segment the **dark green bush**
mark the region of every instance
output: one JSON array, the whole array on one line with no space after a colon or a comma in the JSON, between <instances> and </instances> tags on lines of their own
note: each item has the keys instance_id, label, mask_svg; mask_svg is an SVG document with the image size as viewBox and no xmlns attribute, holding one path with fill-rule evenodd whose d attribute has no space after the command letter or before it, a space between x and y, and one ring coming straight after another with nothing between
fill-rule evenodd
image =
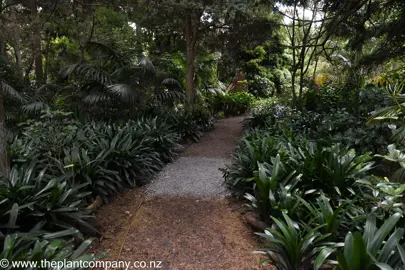
<instances>
[{"instance_id":1,"label":"dark green bush","mask_svg":"<svg viewBox=\"0 0 405 270\"><path fill-rule=\"evenodd\" d=\"M186 112L171 113L168 118L169 124L170 122L173 128L180 136L183 140L188 141L198 142L200 138L205 130L205 125L207 125L206 119L199 119L192 113L194 112L184 111ZM202 114L201 117L205 117Z\"/></svg>"},{"instance_id":2,"label":"dark green bush","mask_svg":"<svg viewBox=\"0 0 405 270\"><path fill-rule=\"evenodd\" d=\"M39 122L30 123L23 130L21 135L15 139L11 147L11 156L13 164L23 164L32 160L38 160L39 166L49 166L49 173L57 177L61 175L69 175L69 181L72 186L83 183L90 183L89 189L95 195L99 195L106 199L112 196L125 186L134 186L138 180L143 181L159 171L164 164L171 161L179 154L181 147L178 143L180 137L175 129L162 118L141 117L137 120L132 120L123 125L98 122L93 122L85 124L71 120L61 121L52 118Z\"/></svg>"},{"instance_id":3,"label":"dark green bush","mask_svg":"<svg viewBox=\"0 0 405 270\"><path fill-rule=\"evenodd\" d=\"M51 232L73 229L83 229L86 231L97 231L90 225L89 221L93 218L86 206L85 197L92 193L88 191L89 182L76 183L75 185L71 185L69 175L61 175L57 177L48 174L47 168L39 170L38 163L25 164L20 167L14 166L11 171L9 178L0 181L0 209L3 214L0 218L0 224L3 224L0 229L0 235L5 235L16 232L28 232L34 228L41 228L41 230Z\"/></svg>"},{"instance_id":4,"label":"dark green bush","mask_svg":"<svg viewBox=\"0 0 405 270\"><path fill-rule=\"evenodd\" d=\"M343 90L342 86L338 85L326 84L328 85L323 86L319 89L313 89L309 90L305 93L303 97L304 103L304 107L308 110L320 112L327 112L333 109L337 109L342 107L344 99L343 94Z\"/></svg>"},{"instance_id":5,"label":"dark green bush","mask_svg":"<svg viewBox=\"0 0 405 270\"><path fill-rule=\"evenodd\" d=\"M283 221L273 217L272 218L277 227L278 228L270 228L264 233L258 234L265 239L265 253L277 269L284 270L317 269L322 265L326 258L332 251L331 247L335 246L334 243L327 242L326 239L329 235L320 233L321 225L314 228L310 228L294 223L287 214L283 213ZM328 253L324 254L326 250Z\"/></svg>"},{"instance_id":6,"label":"dark green bush","mask_svg":"<svg viewBox=\"0 0 405 270\"><path fill-rule=\"evenodd\" d=\"M253 96L245 92L240 92L236 93L231 93L223 95L224 94L208 95L206 98L206 103L210 106L210 110L215 114L220 113L218 112L223 112L225 116L232 116L241 115L245 113L249 110L250 106L254 100Z\"/></svg>"},{"instance_id":7,"label":"dark green bush","mask_svg":"<svg viewBox=\"0 0 405 270\"><path fill-rule=\"evenodd\" d=\"M180 153L182 147L179 143L181 139L192 139L196 142L204 132L213 127L211 115L201 110L181 111L174 113L155 109L139 113L136 119L123 122L80 122L71 118L71 114L60 111L45 111L39 119L22 124L20 132L13 140L10 146L10 154L12 169L9 177L0 180L0 210L3 214L0 218L0 239L6 238L4 243L2 257L11 260L22 259L43 260L76 259L88 245L87 241L75 251L71 244L62 239L83 238L82 233L97 232L90 222L93 217L87 207L97 195L107 200L126 187L132 187L149 179ZM60 239L49 242L53 238Z\"/></svg>"},{"instance_id":8,"label":"dark green bush","mask_svg":"<svg viewBox=\"0 0 405 270\"><path fill-rule=\"evenodd\" d=\"M238 194L240 194L251 190L252 186L249 180L254 177L256 171L258 171L258 164L261 163L268 162L279 153L283 160L285 156L283 153L287 148L284 142L276 140L277 138L267 133L263 134L260 130L253 130L246 133L240 142L234 155L232 164L228 165L224 171L224 175L227 185Z\"/></svg>"},{"instance_id":9,"label":"dark green bush","mask_svg":"<svg viewBox=\"0 0 405 270\"><path fill-rule=\"evenodd\" d=\"M270 216L275 217L281 217L283 213L287 213L290 215L294 214L300 202L295 197L301 191L296 188L300 181L301 175L293 171L289 172L288 170L280 160L280 155L278 155L274 158L272 158L271 164L267 163L258 163L259 168L257 173L250 180L254 185L254 196L248 193L244 197L250 201L252 207L258 212L261 219L267 222L270 220Z\"/></svg>"},{"instance_id":10,"label":"dark green bush","mask_svg":"<svg viewBox=\"0 0 405 270\"><path fill-rule=\"evenodd\" d=\"M10 266L2 268L7 270L16 269L44 269L55 270L60 268L45 267L41 268L41 261L56 262L64 263L64 261L77 261L86 262L95 261L97 257L93 254L83 254L85 250L89 247L92 241L91 239L82 242L79 246L75 248L74 244L71 242L64 241L60 239L53 239L51 235L39 237L32 233L30 234L16 234L8 235L1 246L3 247L2 251L0 254L0 260L5 259L10 262ZM29 267L13 268L11 261L20 262L36 263L38 267ZM68 268L73 270L81 268Z\"/></svg>"},{"instance_id":11,"label":"dark green bush","mask_svg":"<svg viewBox=\"0 0 405 270\"><path fill-rule=\"evenodd\" d=\"M381 227L378 227L375 216L370 214L365 225L363 235L358 231L353 234L350 232L346 235L343 251L338 253L337 260L338 264L336 269L342 270L385 269L403 269L405 262L405 251L402 239L404 234L404 228L394 228L400 219L400 214L395 214L388 218Z\"/></svg>"},{"instance_id":12,"label":"dark green bush","mask_svg":"<svg viewBox=\"0 0 405 270\"><path fill-rule=\"evenodd\" d=\"M254 75L253 79L249 80L249 92L255 96L255 97L259 97L266 98L274 95L276 91L276 87L274 82L267 77L265 76Z\"/></svg>"},{"instance_id":13,"label":"dark green bush","mask_svg":"<svg viewBox=\"0 0 405 270\"><path fill-rule=\"evenodd\" d=\"M397 269L402 264L400 254L405 246L402 228L398 230L386 239L392 229L385 223L380 230L374 229L386 220L391 220L391 227L399 220L403 223L404 210L403 197L405 185L391 182L387 178L373 176L370 171L374 168L374 153L384 153L392 133L387 125L370 127L365 125L366 121L365 113L360 111L354 112L344 109L337 109L341 101L332 97L328 102L320 100L320 104L327 105L328 109L318 108L318 112L291 109L290 107L272 103L259 103L253 108L245 126L247 130L237 149L232 162L224 171L225 180L228 186L239 195L247 192L245 197L261 219L269 224L269 229L263 236L269 241L266 252L273 263L279 269L319 269L325 262L331 265L338 264L338 269L350 269L354 262L347 252L355 246L361 245L367 247L361 251L352 253L358 257L367 258L370 269L377 264L388 269ZM301 242L296 240L297 228L307 228L300 238L305 238L307 230L311 237L309 243L311 253L307 255L297 252L305 250ZM403 164L402 152L390 145L388 155L380 157ZM318 237L325 241L318 250L312 241ZM403 168L395 172L392 179L402 179ZM379 236L371 240L370 228ZM346 236L344 255L340 253ZM354 242L350 231L357 231ZM277 218L282 216L288 222L284 223ZM366 219L374 215L374 223ZM361 232L369 236L361 238ZM373 250L369 249L373 244L377 248ZM385 239L386 247L381 245ZM333 260L326 261L330 256ZM364 269L360 266L354 269Z\"/></svg>"},{"instance_id":14,"label":"dark green bush","mask_svg":"<svg viewBox=\"0 0 405 270\"><path fill-rule=\"evenodd\" d=\"M372 167L373 162L371 162L372 156L368 153L361 155L357 155L354 149L347 149L343 148L339 145L333 145L330 147L322 148L313 144L309 144L304 148L298 148L290 147L288 153L289 159L288 163L291 168L302 174L302 182L300 185L304 190L317 189L323 190L328 195L335 198L344 196L350 194L355 184L356 179L362 179Z\"/></svg>"},{"instance_id":15,"label":"dark green bush","mask_svg":"<svg viewBox=\"0 0 405 270\"><path fill-rule=\"evenodd\" d=\"M319 145L328 146L333 143L339 143L349 148L354 148L357 152L362 153L369 151L376 153L384 153L392 133L387 124L383 124L371 127L366 125L366 118L360 115L356 115L349 113L346 109L334 110L333 109L326 113L321 114L316 112L295 110L283 105L271 103L263 105L260 104L252 109L251 113L244 123L247 128L262 128L273 134L278 135L287 133L294 134L300 134L300 136L305 136L310 140L316 140Z\"/></svg>"}]
</instances>

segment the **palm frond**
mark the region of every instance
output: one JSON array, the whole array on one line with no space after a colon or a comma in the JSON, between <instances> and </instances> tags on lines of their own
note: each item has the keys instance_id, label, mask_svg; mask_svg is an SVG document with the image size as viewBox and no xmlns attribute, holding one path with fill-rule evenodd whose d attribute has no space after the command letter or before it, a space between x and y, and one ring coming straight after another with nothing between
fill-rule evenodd
<instances>
[{"instance_id":1,"label":"palm frond","mask_svg":"<svg viewBox=\"0 0 405 270\"><path fill-rule=\"evenodd\" d=\"M6 121L14 121L18 119L18 117L16 113L14 112L8 112L8 110L5 114L5 117Z\"/></svg>"},{"instance_id":2,"label":"palm frond","mask_svg":"<svg viewBox=\"0 0 405 270\"><path fill-rule=\"evenodd\" d=\"M3 93L6 96L13 99L18 101L22 103L24 103L25 100L24 99L15 89L3 81L0 81L0 89Z\"/></svg>"},{"instance_id":3,"label":"palm frond","mask_svg":"<svg viewBox=\"0 0 405 270\"><path fill-rule=\"evenodd\" d=\"M85 96L82 100L85 104L92 106L98 103L102 103L106 102L110 100L110 97L104 93L100 93L96 92Z\"/></svg>"},{"instance_id":4,"label":"palm frond","mask_svg":"<svg viewBox=\"0 0 405 270\"><path fill-rule=\"evenodd\" d=\"M154 99L159 102L162 103L164 103L170 101L180 101L184 100L185 96L183 92L179 91L172 90L172 91L165 89L167 90L162 91L155 95Z\"/></svg>"},{"instance_id":5,"label":"palm frond","mask_svg":"<svg viewBox=\"0 0 405 270\"><path fill-rule=\"evenodd\" d=\"M225 91L220 88L214 87L207 87L209 88L199 89L199 94L204 94L221 95L225 95Z\"/></svg>"},{"instance_id":6,"label":"palm frond","mask_svg":"<svg viewBox=\"0 0 405 270\"><path fill-rule=\"evenodd\" d=\"M405 141L405 126L402 126L400 127L394 131L393 130L393 134L392 138L394 141L403 142Z\"/></svg>"},{"instance_id":7,"label":"palm frond","mask_svg":"<svg viewBox=\"0 0 405 270\"><path fill-rule=\"evenodd\" d=\"M51 83L47 83L42 85L36 89L35 88L35 92L36 94L40 94L42 95L47 92L55 90L57 87L57 85L53 82L49 82Z\"/></svg>"},{"instance_id":8,"label":"palm frond","mask_svg":"<svg viewBox=\"0 0 405 270\"><path fill-rule=\"evenodd\" d=\"M146 57L142 57L139 62L138 65L141 69L144 76L148 75L153 76L156 74L156 69L152 62Z\"/></svg>"},{"instance_id":9,"label":"palm frond","mask_svg":"<svg viewBox=\"0 0 405 270\"><path fill-rule=\"evenodd\" d=\"M88 64L72 64L74 65L69 65L61 69L58 74L62 79L66 79L70 76L72 75L76 75L87 80L96 81L102 84L108 85L112 83L108 75L106 74L98 68Z\"/></svg>"},{"instance_id":10,"label":"palm frond","mask_svg":"<svg viewBox=\"0 0 405 270\"><path fill-rule=\"evenodd\" d=\"M111 47L101 43L95 42L89 42L86 49L91 53L97 53L96 58L100 58L109 61L109 62L117 67L122 66L128 64L127 62L128 62L126 58Z\"/></svg>"},{"instance_id":11,"label":"palm frond","mask_svg":"<svg viewBox=\"0 0 405 270\"><path fill-rule=\"evenodd\" d=\"M368 119L367 124L375 124L381 122L382 120L385 122L396 122L400 119L399 116L402 110L399 106L393 105L395 106L389 106L381 109L377 111Z\"/></svg>"},{"instance_id":12,"label":"palm frond","mask_svg":"<svg viewBox=\"0 0 405 270\"><path fill-rule=\"evenodd\" d=\"M33 102L25 105L21 107L21 111L29 115L37 115L41 113L41 111L48 107L48 105L40 101L36 101L38 102Z\"/></svg>"},{"instance_id":13,"label":"palm frond","mask_svg":"<svg viewBox=\"0 0 405 270\"><path fill-rule=\"evenodd\" d=\"M161 85L168 86L173 86L179 88L177 89L182 89L182 87L181 83L177 80L173 78L166 78L162 80Z\"/></svg>"},{"instance_id":14,"label":"palm frond","mask_svg":"<svg viewBox=\"0 0 405 270\"><path fill-rule=\"evenodd\" d=\"M107 87L107 92L111 94L112 96L116 97L123 102L128 103L133 103L135 102L137 97L135 89L131 86L126 84L114 84Z\"/></svg>"},{"instance_id":15,"label":"palm frond","mask_svg":"<svg viewBox=\"0 0 405 270\"><path fill-rule=\"evenodd\" d=\"M97 92L101 92L105 91L106 86L104 84L100 83L97 81L90 81L88 82L87 82L82 85L81 86L79 90L81 91L79 92L90 93Z\"/></svg>"}]
</instances>

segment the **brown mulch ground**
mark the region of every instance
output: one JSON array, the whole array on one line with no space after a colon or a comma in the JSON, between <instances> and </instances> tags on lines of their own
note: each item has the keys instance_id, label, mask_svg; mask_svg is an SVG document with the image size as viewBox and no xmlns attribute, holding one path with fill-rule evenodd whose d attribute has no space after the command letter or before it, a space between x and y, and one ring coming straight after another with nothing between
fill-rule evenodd
<instances>
[{"instance_id":1,"label":"brown mulch ground","mask_svg":"<svg viewBox=\"0 0 405 270\"><path fill-rule=\"evenodd\" d=\"M193 144L188 147L185 152L183 156L189 156L212 157L219 157L228 158L234 150L238 140L243 133L243 129L242 122L244 118L242 115L238 117L228 118L219 120L215 125L215 130L207 133L202 137L199 143Z\"/></svg>"},{"instance_id":2,"label":"brown mulch ground","mask_svg":"<svg viewBox=\"0 0 405 270\"><path fill-rule=\"evenodd\" d=\"M272 269L272 267L262 263L262 257L249 254L258 247L257 240L241 216L245 210L241 202L228 198L178 196L174 197L145 195L145 190L142 188L129 191L109 204L102 207L96 215L98 227L102 233L102 237L94 243L93 251L99 253L106 253L104 260L149 261L162 261L161 269L199 269L203 270L216 269ZM226 157L234 150L236 141L242 133L241 121L243 117L236 117L220 120L217 124L215 130L205 135L199 143L192 145L186 149L185 156Z\"/></svg>"}]
</instances>

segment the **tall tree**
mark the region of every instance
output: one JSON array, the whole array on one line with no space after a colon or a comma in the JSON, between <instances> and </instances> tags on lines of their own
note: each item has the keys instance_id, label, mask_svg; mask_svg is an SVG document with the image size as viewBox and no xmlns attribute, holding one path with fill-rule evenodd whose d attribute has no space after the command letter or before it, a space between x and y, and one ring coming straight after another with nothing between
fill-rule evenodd
<instances>
[{"instance_id":1,"label":"tall tree","mask_svg":"<svg viewBox=\"0 0 405 270\"><path fill-rule=\"evenodd\" d=\"M20 94L4 81L2 80L3 74L3 65L0 64L0 180L8 176L9 170L8 150L7 143L7 132L5 124L6 118L6 113L4 105L4 101L6 97L18 100L18 101L23 102L23 99Z\"/></svg>"},{"instance_id":2,"label":"tall tree","mask_svg":"<svg viewBox=\"0 0 405 270\"><path fill-rule=\"evenodd\" d=\"M36 0L30 0L30 8L32 36L32 56L35 68L34 67L35 72L35 76L36 80L39 85L43 83L44 81L43 67L42 63L43 59L43 55L41 47L41 43L42 39L41 34L41 25L38 19L38 8Z\"/></svg>"},{"instance_id":3,"label":"tall tree","mask_svg":"<svg viewBox=\"0 0 405 270\"><path fill-rule=\"evenodd\" d=\"M187 103L191 106L194 104L196 96L195 77L197 50L202 41L208 37L219 35L229 31L236 18L242 14L246 14L255 4L254 2L237 0L222 0L218 1L212 0L195 0L191 1L185 0L171 0L167 1L139 1L133 7L135 12L144 14L148 14L138 20L139 27L147 28L153 30L163 27L169 32L181 34L185 43L186 63L186 89Z\"/></svg>"},{"instance_id":4,"label":"tall tree","mask_svg":"<svg viewBox=\"0 0 405 270\"><path fill-rule=\"evenodd\" d=\"M310 66L315 58L315 62L321 54L329 60L331 56L335 51L336 47L330 44L331 38L336 35L338 30L348 19L353 17L365 6L368 0L353 1L349 0L338 1L332 0L287 0L285 1L279 1L283 4L278 11L284 18L284 25L288 38L287 48L291 50L292 56L291 75L292 73L291 86L294 106L300 105L302 97L305 79ZM298 96L296 90L296 77L298 77Z\"/></svg>"},{"instance_id":5,"label":"tall tree","mask_svg":"<svg viewBox=\"0 0 405 270\"><path fill-rule=\"evenodd\" d=\"M322 1L318 0L302 2L297 0L293 2L292 7L288 8L283 15L286 23L285 28L288 39L287 47L292 51L291 86L293 98L293 104L298 106L302 96L304 84L304 79L307 73L313 58L316 54L320 41L323 35L323 31L325 20L322 5ZM298 97L296 91L296 77L299 76L298 91Z\"/></svg>"},{"instance_id":6,"label":"tall tree","mask_svg":"<svg viewBox=\"0 0 405 270\"><path fill-rule=\"evenodd\" d=\"M334 32L335 36L345 39L347 42L346 50L357 51L362 51L364 47L372 45L373 49L364 54L359 62L360 65L380 64L392 58L405 57L405 51L404 41L405 37L405 1L401 0L371 0L365 1L359 1L364 6L355 13L350 12L350 7L345 10L352 15L347 17L344 24L337 25ZM344 11L341 4L335 4L334 8L339 11ZM340 16L344 16L341 12L337 12Z\"/></svg>"}]
</instances>

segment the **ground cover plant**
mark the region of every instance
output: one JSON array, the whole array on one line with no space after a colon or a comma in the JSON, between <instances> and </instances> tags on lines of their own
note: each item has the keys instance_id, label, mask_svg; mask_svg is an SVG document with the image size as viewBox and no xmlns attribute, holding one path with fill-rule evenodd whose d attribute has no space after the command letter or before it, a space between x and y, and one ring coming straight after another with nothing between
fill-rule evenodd
<instances>
[{"instance_id":1,"label":"ground cover plant","mask_svg":"<svg viewBox=\"0 0 405 270\"><path fill-rule=\"evenodd\" d=\"M277 269L318 269L328 264L340 269L402 269L404 262L403 216L404 212L403 197L405 187L402 181L403 153L393 142L402 145L400 137L394 136L402 131L389 128L390 119L394 119L402 111L393 105L376 109L368 114L350 112L350 108L337 105L331 109L329 102L323 105L329 109L323 110L309 111L305 109L294 109L287 105L269 101L257 103L245 121L246 130L233 158L233 162L223 170L226 183L236 195L245 198L247 203L260 219L268 224L269 229L260 234L265 240L264 252ZM395 90L387 99L397 98ZM387 161L397 166L387 166ZM369 125L378 121L377 126Z\"/></svg>"}]
</instances>

